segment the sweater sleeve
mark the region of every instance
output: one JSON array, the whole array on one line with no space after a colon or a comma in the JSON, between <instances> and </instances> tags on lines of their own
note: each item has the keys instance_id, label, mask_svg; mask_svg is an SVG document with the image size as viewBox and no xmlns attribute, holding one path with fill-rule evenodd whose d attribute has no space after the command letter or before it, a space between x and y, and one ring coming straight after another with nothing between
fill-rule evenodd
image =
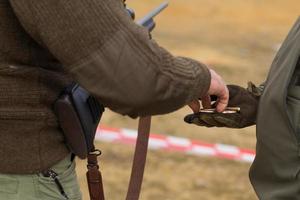
<instances>
[{"instance_id":1,"label":"sweater sleeve","mask_svg":"<svg viewBox=\"0 0 300 200\"><path fill-rule=\"evenodd\" d=\"M76 81L98 98L103 104L116 112L134 117L146 115L161 114L172 112L206 93L210 84L210 74L208 68L199 62L189 58L173 56L166 50L158 45L155 41L150 39L147 30L135 24L125 11L121 0L91 0L87 1L77 0L70 1L66 0L9 0L17 17L27 32L41 45L52 53L63 65L66 70L71 73Z\"/></svg>"}]
</instances>

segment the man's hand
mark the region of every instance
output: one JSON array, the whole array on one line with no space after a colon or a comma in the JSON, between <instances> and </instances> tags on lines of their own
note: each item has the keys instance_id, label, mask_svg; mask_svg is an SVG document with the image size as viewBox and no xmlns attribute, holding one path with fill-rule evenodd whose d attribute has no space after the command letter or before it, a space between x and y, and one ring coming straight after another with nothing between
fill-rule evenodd
<instances>
[{"instance_id":1,"label":"man's hand","mask_svg":"<svg viewBox=\"0 0 300 200\"><path fill-rule=\"evenodd\" d=\"M210 69L211 77L211 82L210 87L207 94L205 96L201 97L202 106L205 108L210 108L211 106L211 101L210 96L213 95L217 97L216 108L218 112L220 112L224 111L227 106L229 98L229 94L228 89L223 80L214 70ZM188 104L189 106L193 111L195 113L199 112L200 108L200 102L197 100L195 100Z\"/></svg>"}]
</instances>

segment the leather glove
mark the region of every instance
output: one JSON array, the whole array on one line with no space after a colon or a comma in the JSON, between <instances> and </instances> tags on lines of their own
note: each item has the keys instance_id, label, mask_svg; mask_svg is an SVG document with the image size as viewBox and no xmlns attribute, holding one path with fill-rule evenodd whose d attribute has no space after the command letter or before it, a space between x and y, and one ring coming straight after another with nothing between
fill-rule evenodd
<instances>
[{"instance_id":1,"label":"leather glove","mask_svg":"<svg viewBox=\"0 0 300 200\"><path fill-rule=\"evenodd\" d=\"M251 82L248 83L248 88L246 89L236 85L228 85L229 95L229 100L228 107L240 107L240 111L236 113L216 113L218 112L210 113L205 113L201 112L188 115L183 120L188 123L193 124L200 126L211 127L219 127L238 128L242 128L253 125L255 124L259 98L262 93L262 87L257 87Z\"/></svg>"}]
</instances>

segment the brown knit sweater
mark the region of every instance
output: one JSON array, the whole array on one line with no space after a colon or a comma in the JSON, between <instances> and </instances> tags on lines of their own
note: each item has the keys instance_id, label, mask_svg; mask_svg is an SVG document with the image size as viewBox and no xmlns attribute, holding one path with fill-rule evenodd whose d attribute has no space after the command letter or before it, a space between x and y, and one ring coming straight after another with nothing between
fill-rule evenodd
<instances>
[{"instance_id":1,"label":"brown knit sweater","mask_svg":"<svg viewBox=\"0 0 300 200\"><path fill-rule=\"evenodd\" d=\"M52 108L53 103L63 88L74 79L98 98L106 106L119 113L133 117L145 115L162 114L174 111L192 100L197 98L207 92L210 82L210 75L206 66L191 59L173 56L150 39L146 30L134 24L124 10L121 0L91 0L87 1L77 0L0 0L0 148L0 173L31 173L38 172L51 166L67 155L68 151L64 143L63 137Z\"/></svg>"}]
</instances>

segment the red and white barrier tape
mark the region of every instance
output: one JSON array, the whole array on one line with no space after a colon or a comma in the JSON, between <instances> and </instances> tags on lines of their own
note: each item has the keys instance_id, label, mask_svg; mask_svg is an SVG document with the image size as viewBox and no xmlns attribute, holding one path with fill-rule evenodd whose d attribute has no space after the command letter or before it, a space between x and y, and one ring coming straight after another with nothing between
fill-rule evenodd
<instances>
[{"instance_id":1,"label":"red and white barrier tape","mask_svg":"<svg viewBox=\"0 0 300 200\"><path fill-rule=\"evenodd\" d=\"M242 149L234 146L222 144L211 144L197 140L191 140L186 138L154 134L150 134L149 143L149 149L158 149L172 151L183 152L189 154L201 156L209 156L222 158L246 162L253 162L255 155L255 151L252 150ZM136 140L137 136L137 130L123 129L111 128L100 126L97 131L95 139L100 141L121 143L130 144L134 144Z\"/></svg>"}]
</instances>

